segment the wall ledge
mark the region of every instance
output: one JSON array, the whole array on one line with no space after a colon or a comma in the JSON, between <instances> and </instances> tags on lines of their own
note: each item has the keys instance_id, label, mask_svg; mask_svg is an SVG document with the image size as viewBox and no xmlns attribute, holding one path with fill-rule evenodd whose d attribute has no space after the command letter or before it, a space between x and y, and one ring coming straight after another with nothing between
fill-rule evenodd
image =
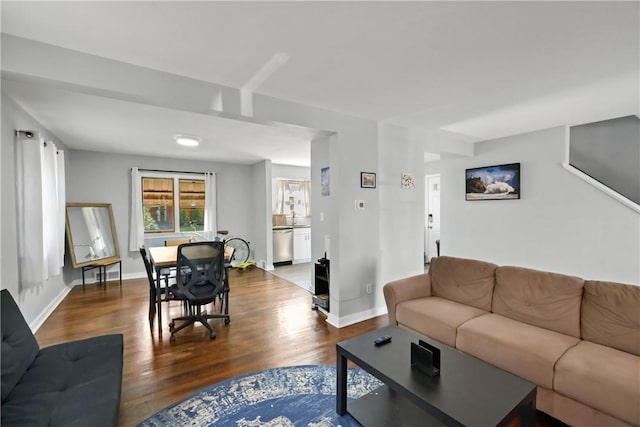
<instances>
[{"instance_id":1,"label":"wall ledge","mask_svg":"<svg viewBox=\"0 0 640 427\"><path fill-rule=\"evenodd\" d=\"M568 171L586 182L624 205L629 208L640 214L640 205L634 202L626 197L615 191L588 175L571 165L567 162L563 162L562 166Z\"/></svg>"}]
</instances>

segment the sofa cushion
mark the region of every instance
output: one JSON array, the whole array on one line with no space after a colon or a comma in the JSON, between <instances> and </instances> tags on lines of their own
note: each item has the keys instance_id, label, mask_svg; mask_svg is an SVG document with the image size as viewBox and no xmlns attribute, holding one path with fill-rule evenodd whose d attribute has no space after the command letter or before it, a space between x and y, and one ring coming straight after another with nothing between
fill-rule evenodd
<instances>
[{"instance_id":1,"label":"sofa cushion","mask_svg":"<svg viewBox=\"0 0 640 427\"><path fill-rule=\"evenodd\" d=\"M407 327L418 333L431 337L452 347L455 347L457 328L462 324L468 320L489 312L483 310L438 297L428 297L403 302L397 305L396 317L399 325Z\"/></svg>"},{"instance_id":2,"label":"sofa cushion","mask_svg":"<svg viewBox=\"0 0 640 427\"><path fill-rule=\"evenodd\" d=\"M492 312L532 325L580 338L580 308L584 281L577 277L517 267L498 267L496 271L496 285L493 297Z\"/></svg>"},{"instance_id":3,"label":"sofa cushion","mask_svg":"<svg viewBox=\"0 0 640 427\"><path fill-rule=\"evenodd\" d=\"M5 289L0 292L1 306L1 316L2 341L0 353L1 367L1 389L2 403L16 385L38 353L39 347L37 342L14 300L8 290Z\"/></svg>"},{"instance_id":4,"label":"sofa cushion","mask_svg":"<svg viewBox=\"0 0 640 427\"><path fill-rule=\"evenodd\" d=\"M581 330L583 339L618 349L640 356L640 287L610 282L587 281L585 284L582 305Z\"/></svg>"},{"instance_id":5,"label":"sofa cushion","mask_svg":"<svg viewBox=\"0 0 640 427\"><path fill-rule=\"evenodd\" d=\"M488 314L469 320L458 328L456 343L457 348L500 368L526 379L540 386L551 389L553 384L553 378L554 366L558 359L570 348L576 345L580 340L574 337L523 323L497 314Z\"/></svg>"},{"instance_id":6,"label":"sofa cushion","mask_svg":"<svg viewBox=\"0 0 640 427\"><path fill-rule=\"evenodd\" d=\"M635 425L640 425L640 357L609 347L586 341L582 341L576 346L570 349L560 359L556 365L554 383L554 389L558 392L625 421Z\"/></svg>"},{"instance_id":7,"label":"sofa cushion","mask_svg":"<svg viewBox=\"0 0 640 427\"><path fill-rule=\"evenodd\" d=\"M467 259L442 256L433 258L430 265L429 272L432 282L432 295L441 297L487 311L491 310L492 295L495 282L495 273L496 265L482 261Z\"/></svg>"},{"instance_id":8,"label":"sofa cushion","mask_svg":"<svg viewBox=\"0 0 640 427\"><path fill-rule=\"evenodd\" d=\"M2 426L99 426L117 426L121 389L123 353L123 335L107 335L53 346L42 349L32 364L2 404Z\"/></svg>"}]
</instances>

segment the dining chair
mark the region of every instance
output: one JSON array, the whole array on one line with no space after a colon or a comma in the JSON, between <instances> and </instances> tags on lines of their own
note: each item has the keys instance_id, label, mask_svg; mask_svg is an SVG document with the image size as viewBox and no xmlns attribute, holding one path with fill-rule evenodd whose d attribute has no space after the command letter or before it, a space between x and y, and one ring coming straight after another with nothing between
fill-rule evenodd
<instances>
[{"instance_id":1,"label":"dining chair","mask_svg":"<svg viewBox=\"0 0 640 427\"><path fill-rule=\"evenodd\" d=\"M157 295L157 287L156 278L152 267L145 248L144 246L138 248L145 267L149 284L149 321L151 326L153 326L156 313ZM164 275L161 283L160 292L164 297L161 296L161 301L166 302L174 299L169 290L169 282L170 276Z\"/></svg>"},{"instance_id":2,"label":"dining chair","mask_svg":"<svg viewBox=\"0 0 640 427\"><path fill-rule=\"evenodd\" d=\"M214 314L203 310L203 306L214 302L219 295L224 295L229 291L225 279L224 242L218 241L207 241L178 245L176 283L171 286L171 292L175 298L186 301L189 307L188 315L174 318L169 325L171 333L170 342L175 342L175 333L196 322L200 323L206 327L212 340L216 338L216 334L209 322L210 319L223 319L225 325L230 323L230 317L228 313L228 297L224 302L224 313ZM176 326L176 321L183 321L180 325Z\"/></svg>"}]
</instances>

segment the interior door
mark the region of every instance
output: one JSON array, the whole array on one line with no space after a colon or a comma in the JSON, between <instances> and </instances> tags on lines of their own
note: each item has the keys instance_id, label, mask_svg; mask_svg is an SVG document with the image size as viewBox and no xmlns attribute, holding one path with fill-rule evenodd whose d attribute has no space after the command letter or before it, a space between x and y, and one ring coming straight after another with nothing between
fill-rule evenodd
<instances>
[{"instance_id":1,"label":"interior door","mask_svg":"<svg viewBox=\"0 0 640 427\"><path fill-rule=\"evenodd\" d=\"M440 175L427 175L425 187L427 192L425 199L426 201L426 210L425 227L426 231L425 244L425 250L427 261L434 257L438 256L438 253L436 241L440 241Z\"/></svg>"}]
</instances>

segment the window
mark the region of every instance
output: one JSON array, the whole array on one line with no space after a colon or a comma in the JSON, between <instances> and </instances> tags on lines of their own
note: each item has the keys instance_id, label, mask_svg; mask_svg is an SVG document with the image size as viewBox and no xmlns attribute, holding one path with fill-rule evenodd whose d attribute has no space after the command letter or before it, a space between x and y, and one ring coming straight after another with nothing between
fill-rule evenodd
<instances>
[{"instance_id":1,"label":"window","mask_svg":"<svg viewBox=\"0 0 640 427\"><path fill-rule=\"evenodd\" d=\"M285 180L277 179L277 196L275 200L273 214L284 214L288 216L307 217L310 215L310 182L299 180Z\"/></svg>"},{"instance_id":2,"label":"window","mask_svg":"<svg viewBox=\"0 0 640 427\"><path fill-rule=\"evenodd\" d=\"M200 231L204 230L205 196L205 180L183 179L179 179L179 195L180 217L180 231Z\"/></svg>"},{"instance_id":3,"label":"window","mask_svg":"<svg viewBox=\"0 0 640 427\"><path fill-rule=\"evenodd\" d=\"M145 173L142 177L142 197L144 230L145 234L154 233L164 233L198 231L204 230L205 197L205 180L174 174L155 174ZM176 205L178 213L176 216Z\"/></svg>"}]
</instances>

